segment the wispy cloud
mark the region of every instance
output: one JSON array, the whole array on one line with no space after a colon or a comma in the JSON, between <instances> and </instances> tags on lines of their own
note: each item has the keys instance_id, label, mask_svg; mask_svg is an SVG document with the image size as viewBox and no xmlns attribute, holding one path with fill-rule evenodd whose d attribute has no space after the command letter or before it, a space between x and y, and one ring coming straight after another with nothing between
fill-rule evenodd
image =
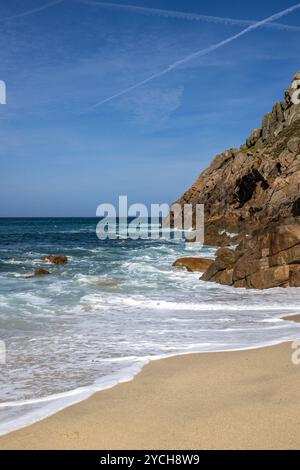
<instances>
[{"instance_id":1,"label":"wispy cloud","mask_svg":"<svg viewBox=\"0 0 300 470\"><path fill-rule=\"evenodd\" d=\"M143 80L136 83L131 86L100 101L89 107L85 112L88 112L93 110L100 106L126 94L144 85L149 83L155 79L159 78L178 68L186 63L191 61L197 58L205 56L213 52L247 34L267 24L275 21L295 11L300 8L300 3L299 3L288 8L270 16L246 28L240 32L206 48L194 52L173 63L166 68L158 72L151 75Z\"/></svg>"},{"instance_id":2,"label":"wispy cloud","mask_svg":"<svg viewBox=\"0 0 300 470\"><path fill-rule=\"evenodd\" d=\"M149 16L156 16L170 18L174 18L186 20L211 23L236 26L248 26L255 25L258 21L243 19L235 19L224 17L205 15L194 13L189 13L178 11L161 9L146 7L141 7L133 5L128 5L104 2L98 2L94 0L73 0L79 3L107 8L123 10L124 11L128 11ZM287 25L278 23L266 23L260 26L263 27L298 32L300 32L300 27Z\"/></svg>"},{"instance_id":3,"label":"wispy cloud","mask_svg":"<svg viewBox=\"0 0 300 470\"><path fill-rule=\"evenodd\" d=\"M26 17L47 9L63 2L65 0L55 0L53 1L45 4L35 8L27 10L23 12L17 14L2 18L0 18L0 21L9 21L15 19Z\"/></svg>"},{"instance_id":4,"label":"wispy cloud","mask_svg":"<svg viewBox=\"0 0 300 470\"><path fill-rule=\"evenodd\" d=\"M149 90L145 93L141 90L137 93L133 95L124 97L117 102L117 107L123 109L125 108L127 112L132 115L135 121L142 122L147 124L151 123L154 127L158 127L167 122L169 118L180 106L184 88L182 87L175 87L177 88L165 89L156 88Z\"/></svg>"}]
</instances>

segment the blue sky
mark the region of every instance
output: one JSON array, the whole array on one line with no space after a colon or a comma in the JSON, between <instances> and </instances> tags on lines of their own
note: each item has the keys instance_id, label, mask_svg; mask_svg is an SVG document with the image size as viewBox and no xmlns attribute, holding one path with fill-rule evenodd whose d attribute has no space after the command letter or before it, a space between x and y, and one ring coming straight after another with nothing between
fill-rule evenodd
<instances>
[{"instance_id":1,"label":"blue sky","mask_svg":"<svg viewBox=\"0 0 300 470\"><path fill-rule=\"evenodd\" d=\"M217 153L242 143L253 128L259 126L264 113L270 110L273 103L281 98L293 74L299 70L300 9L276 21L282 25L298 25L299 29L263 26L214 51L186 62L149 82L98 106L94 106L167 68L196 51L204 49L236 34L248 26L244 23L175 15L94 4L100 1L66 0L57 3L45 0L2 0L0 7L1 44L0 78L7 84L7 105L0 105L0 216L94 216L98 204L105 202L116 203L119 194L127 194L130 202L173 202L186 190ZM115 0L111 3L251 21L260 20L294 5L296 1L262 1L129 0ZM33 11L51 3L48 8Z\"/></svg>"}]
</instances>

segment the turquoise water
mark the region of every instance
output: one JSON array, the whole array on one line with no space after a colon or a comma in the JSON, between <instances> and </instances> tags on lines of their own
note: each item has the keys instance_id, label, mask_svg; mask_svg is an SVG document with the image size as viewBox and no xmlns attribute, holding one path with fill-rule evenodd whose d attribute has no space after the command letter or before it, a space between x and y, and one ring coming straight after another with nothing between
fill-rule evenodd
<instances>
[{"instance_id":1,"label":"turquoise water","mask_svg":"<svg viewBox=\"0 0 300 470\"><path fill-rule=\"evenodd\" d=\"M90 395L95 391L132 378L149 360L164 356L192 352L229 350L258 347L300 337L300 325L280 320L282 314L300 312L300 289L274 289L266 291L251 291L226 287L199 281L199 273L188 273L172 267L172 263L180 256L198 256L213 257L215 248L187 248L183 242L162 240L124 241L99 241L96 235L97 219L0 219L0 340L5 341L7 363L0 366L0 433L4 433L34 421ZM68 255L69 264L61 266L53 266L40 260L43 255L56 253ZM38 267L43 267L51 271L51 276L23 279Z\"/></svg>"}]
</instances>

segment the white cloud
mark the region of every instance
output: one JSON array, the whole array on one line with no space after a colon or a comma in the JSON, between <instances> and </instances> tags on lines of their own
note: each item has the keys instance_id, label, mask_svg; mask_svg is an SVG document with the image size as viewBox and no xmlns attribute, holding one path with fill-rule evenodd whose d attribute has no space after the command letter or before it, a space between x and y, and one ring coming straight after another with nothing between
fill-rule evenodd
<instances>
[{"instance_id":1,"label":"white cloud","mask_svg":"<svg viewBox=\"0 0 300 470\"><path fill-rule=\"evenodd\" d=\"M164 89L158 88L144 89L140 89L135 93L129 96L124 97L115 104L115 106L123 111L127 111L135 120L154 125L160 125L167 121L172 114L180 107L184 89L183 87L178 87L174 88Z\"/></svg>"}]
</instances>

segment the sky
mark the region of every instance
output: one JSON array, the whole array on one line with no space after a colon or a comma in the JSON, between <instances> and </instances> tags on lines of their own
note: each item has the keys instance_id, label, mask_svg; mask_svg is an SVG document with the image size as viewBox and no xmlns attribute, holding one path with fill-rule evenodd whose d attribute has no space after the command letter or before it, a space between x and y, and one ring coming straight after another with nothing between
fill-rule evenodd
<instances>
[{"instance_id":1,"label":"sky","mask_svg":"<svg viewBox=\"0 0 300 470\"><path fill-rule=\"evenodd\" d=\"M241 146L253 128L260 126L262 118L283 95L293 76L300 68L300 8L270 23L248 31L242 35L237 34L254 23L297 4L297 0L291 1L273 0L245 2L229 0L118 0L103 2L96 0L2 0L0 6L0 79L6 83L6 105L0 105L0 217L33 217L94 216L100 203L117 203L119 195L127 195L130 203L170 203L178 199L216 155L228 148ZM234 40L223 44L228 37Z\"/></svg>"}]
</instances>

